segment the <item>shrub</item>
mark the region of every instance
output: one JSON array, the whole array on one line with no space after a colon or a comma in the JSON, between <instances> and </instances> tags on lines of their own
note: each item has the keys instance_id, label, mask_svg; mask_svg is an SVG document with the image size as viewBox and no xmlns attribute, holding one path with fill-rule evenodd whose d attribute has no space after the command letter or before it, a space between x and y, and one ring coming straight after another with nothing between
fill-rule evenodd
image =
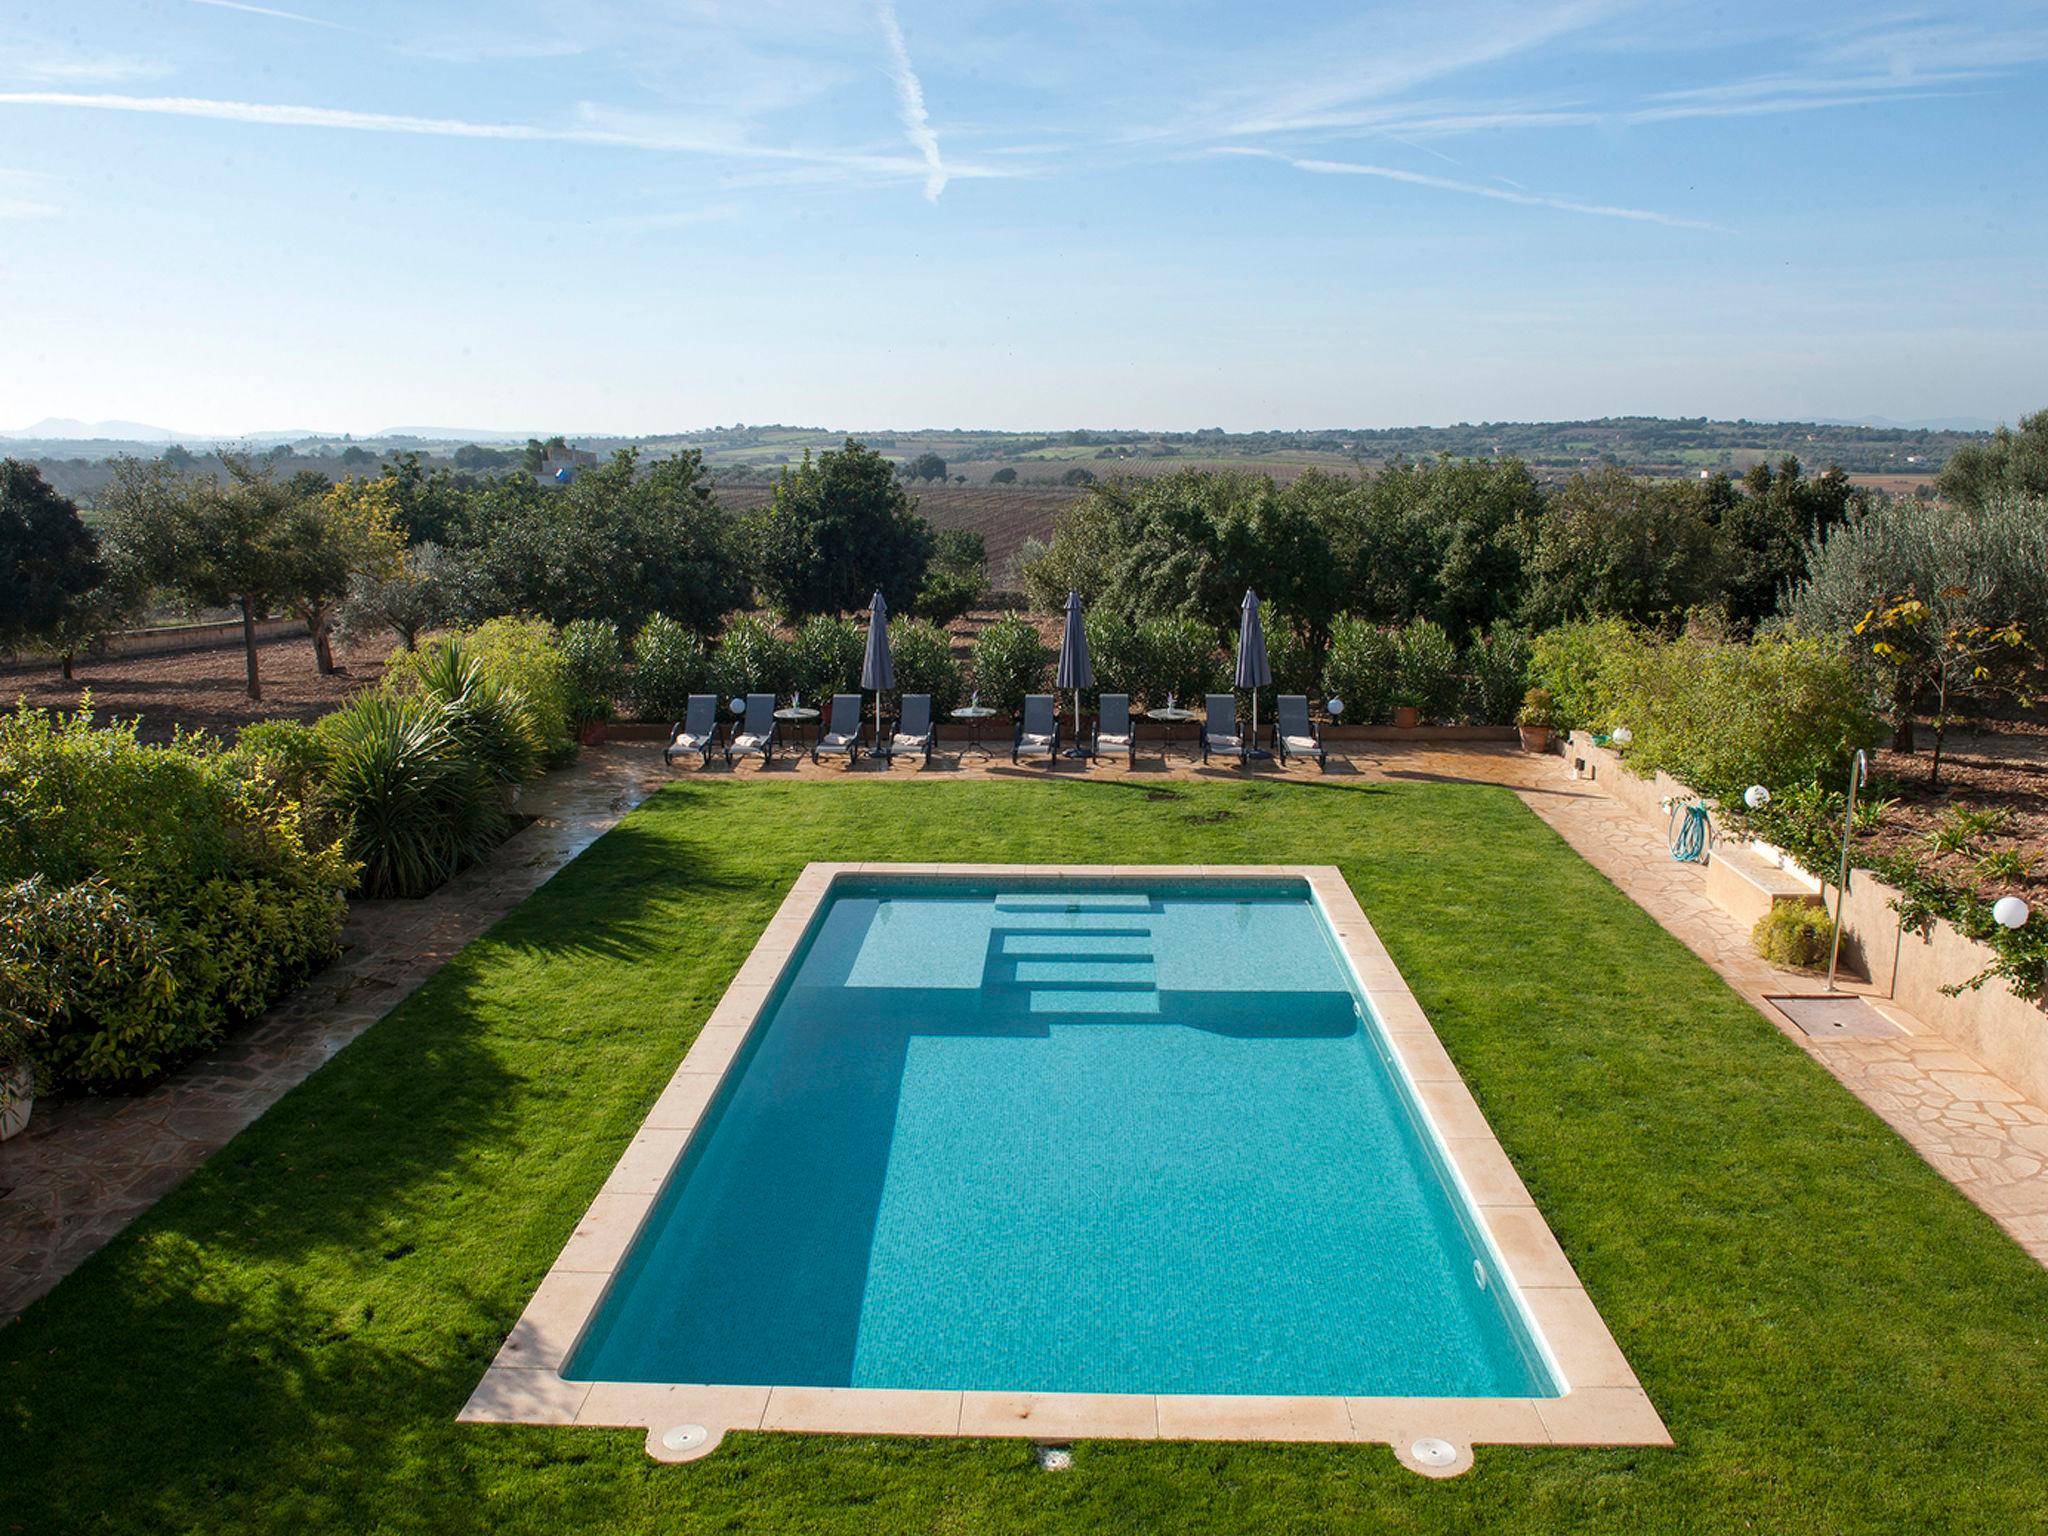
<instances>
[{"instance_id":1,"label":"shrub","mask_svg":"<svg viewBox=\"0 0 2048 1536\"><path fill-rule=\"evenodd\" d=\"M580 725L610 719L624 683L624 653L618 626L610 620L584 619L571 622L562 630L560 643L564 660L572 724Z\"/></svg>"},{"instance_id":2,"label":"shrub","mask_svg":"<svg viewBox=\"0 0 2048 1536\"><path fill-rule=\"evenodd\" d=\"M1604 669L1611 660L1645 641L1634 628L1619 619L1602 619L1562 625L1539 634L1531 644L1529 678L1552 693L1556 711L1556 728L1563 733L1577 730L1604 733L1613 723Z\"/></svg>"},{"instance_id":3,"label":"shrub","mask_svg":"<svg viewBox=\"0 0 2048 1536\"><path fill-rule=\"evenodd\" d=\"M931 693L935 719L942 719L964 701L963 669L953 657L950 636L937 625L916 619L898 618L890 622L889 637L898 693Z\"/></svg>"},{"instance_id":4,"label":"shrub","mask_svg":"<svg viewBox=\"0 0 2048 1536\"><path fill-rule=\"evenodd\" d=\"M1417 708L1426 722L1444 722L1456 716L1463 686L1457 648L1444 628L1428 620L1415 620L1400 630L1397 637L1399 664L1397 691Z\"/></svg>"},{"instance_id":5,"label":"shrub","mask_svg":"<svg viewBox=\"0 0 2048 1536\"><path fill-rule=\"evenodd\" d=\"M1025 695L1046 690L1055 654L1045 645L1034 626L1014 614L1008 614L982 631L975 648L973 660L973 684L985 705L1014 713L1020 712Z\"/></svg>"},{"instance_id":6,"label":"shrub","mask_svg":"<svg viewBox=\"0 0 2048 1536\"><path fill-rule=\"evenodd\" d=\"M537 775L546 744L518 692L490 678L457 638L436 647L419 670L420 695L441 705L444 721L460 752L485 776L505 786Z\"/></svg>"},{"instance_id":7,"label":"shrub","mask_svg":"<svg viewBox=\"0 0 2048 1536\"><path fill-rule=\"evenodd\" d=\"M329 801L346 820L345 850L361 867L360 886L365 896L422 896L489 851L507 827L494 778L465 750L445 703L425 694L362 693L319 723L330 757L326 791Z\"/></svg>"},{"instance_id":8,"label":"shrub","mask_svg":"<svg viewBox=\"0 0 2048 1536\"><path fill-rule=\"evenodd\" d=\"M324 775L326 760L324 742L311 726L295 720L280 719L253 723L242 728L230 757L236 771L243 775L267 777L284 795L305 805L317 795Z\"/></svg>"},{"instance_id":9,"label":"shrub","mask_svg":"<svg viewBox=\"0 0 2048 1536\"><path fill-rule=\"evenodd\" d=\"M58 888L35 876L0 889L0 1068L26 1059L38 1080L47 1084L104 1082L148 1075L194 1042L197 1021L178 995L173 959L156 926L138 912L132 902L104 880L94 879Z\"/></svg>"},{"instance_id":10,"label":"shrub","mask_svg":"<svg viewBox=\"0 0 2048 1536\"><path fill-rule=\"evenodd\" d=\"M1772 963L1802 969L1815 969L1824 965L1829 957L1833 936L1832 924L1825 908L1818 905L1779 903L1754 925L1752 936L1757 952Z\"/></svg>"},{"instance_id":11,"label":"shrub","mask_svg":"<svg viewBox=\"0 0 2048 1536\"><path fill-rule=\"evenodd\" d=\"M1208 690L1226 685L1219 636L1202 621L1186 617L1160 617L1147 620L1138 629L1143 681L1141 692L1148 708L1163 706L1169 694L1186 706Z\"/></svg>"},{"instance_id":12,"label":"shrub","mask_svg":"<svg viewBox=\"0 0 2048 1536\"><path fill-rule=\"evenodd\" d=\"M1472 643L1464 654L1465 690L1462 718L1466 723L1482 725L1504 725L1512 722L1529 689L1530 645L1525 634L1510 628L1502 628Z\"/></svg>"},{"instance_id":13,"label":"shrub","mask_svg":"<svg viewBox=\"0 0 2048 1536\"><path fill-rule=\"evenodd\" d=\"M251 1017L334 951L344 912L343 893L354 875L337 840L319 835L295 792L271 774L251 768L259 756L224 752L209 739L182 738L160 748L140 744L131 721L96 729L89 707L68 718L22 707L0 724L0 882L10 885L42 877L41 903L89 882L102 881L155 936L176 987L171 1021L136 1020L128 1003L93 1001L73 1008L68 1034L100 1043L52 1049L53 1086L126 1082L151 1076L230 1026ZM90 919L111 925L106 942L141 952L122 911L82 894L47 917L22 916L42 934ZM110 975L108 998L127 997Z\"/></svg>"},{"instance_id":14,"label":"shrub","mask_svg":"<svg viewBox=\"0 0 2048 1536\"><path fill-rule=\"evenodd\" d=\"M1344 702L1343 719L1353 724L1370 725L1384 722L1389 716L1398 679L1398 648L1391 631L1349 614L1336 621L1323 670L1323 683L1328 696Z\"/></svg>"},{"instance_id":15,"label":"shrub","mask_svg":"<svg viewBox=\"0 0 2048 1536\"><path fill-rule=\"evenodd\" d=\"M534 729L544 743L545 760L554 765L574 758L575 748L570 681L557 630L543 621L514 618L494 618L460 635L465 650L487 676L515 693L523 701ZM431 662L435 646L431 644L416 652L395 650L388 664L386 684L402 688Z\"/></svg>"},{"instance_id":16,"label":"shrub","mask_svg":"<svg viewBox=\"0 0 2048 1536\"><path fill-rule=\"evenodd\" d=\"M844 618L820 615L804 620L789 645L789 680L792 691L812 695L815 702L837 692L858 691L865 652L865 630Z\"/></svg>"},{"instance_id":17,"label":"shrub","mask_svg":"<svg viewBox=\"0 0 2048 1536\"><path fill-rule=\"evenodd\" d=\"M1853 750L1874 740L1878 723L1844 646L1838 640L1769 636L1743 644L1684 637L1667 643L1631 643L1603 669L1614 723L1626 723L1634 736L1628 759L1637 772L1667 771L1702 794L1733 805L1752 782L1778 791L1841 780Z\"/></svg>"},{"instance_id":18,"label":"shrub","mask_svg":"<svg viewBox=\"0 0 2048 1536\"><path fill-rule=\"evenodd\" d=\"M1276 697L1281 694L1303 694L1315 706L1319 672L1315 654L1290 621L1275 610L1268 609L1262 616L1267 647L1268 666L1273 679L1271 686L1259 690L1258 705L1261 722L1271 721L1276 707ZM1234 647L1226 647L1224 665L1234 673Z\"/></svg>"},{"instance_id":19,"label":"shrub","mask_svg":"<svg viewBox=\"0 0 2048 1536\"><path fill-rule=\"evenodd\" d=\"M722 701L756 691L781 695L788 691L791 671L789 648L763 620L744 614L730 622L711 661L710 674Z\"/></svg>"},{"instance_id":20,"label":"shrub","mask_svg":"<svg viewBox=\"0 0 2048 1536\"><path fill-rule=\"evenodd\" d=\"M1553 698L1549 691L1540 687L1535 687L1527 690L1515 716L1515 724L1541 729L1554 728L1556 712Z\"/></svg>"},{"instance_id":21,"label":"shrub","mask_svg":"<svg viewBox=\"0 0 2048 1536\"><path fill-rule=\"evenodd\" d=\"M628 690L634 714L643 720L680 721L686 713L688 696L707 690L710 680L709 663L700 637L683 623L658 613L651 615L634 641L634 666Z\"/></svg>"},{"instance_id":22,"label":"shrub","mask_svg":"<svg viewBox=\"0 0 2048 1536\"><path fill-rule=\"evenodd\" d=\"M1087 613L1084 624L1096 686L1085 694L1085 702L1092 708L1101 692L1124 693L1136 697L1142 695L1145 687L1145 655L1137 627L1125 616L1104 609Z\"/></svg>"}]
</instances>

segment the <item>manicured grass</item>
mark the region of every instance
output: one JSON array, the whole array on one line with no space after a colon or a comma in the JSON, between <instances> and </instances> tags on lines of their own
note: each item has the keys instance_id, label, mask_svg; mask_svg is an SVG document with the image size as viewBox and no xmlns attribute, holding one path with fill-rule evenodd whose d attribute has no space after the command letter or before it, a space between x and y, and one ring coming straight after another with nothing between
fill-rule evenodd
<instances>
[{"instance_id":1,"label":"manicured grass","mask_svg":"<svg viewBox=\"0 0 2048 1536\"><path fill-rule=\"evenodd\" d=\"M0 1337L0 1528L28 1531L1095 1531L1879 1531L2039 1529L2048 1509L2048 1277L1874 1118L1503 791L1465 786L682 783L657 796ZM1039 1473L1024 1444L737 1436L702 1464L665 1468L644 1457L639 1432L456 1426L453 1416L797 870L816 859L1340 862L1677 1439L1675 1450L1480 1449L1473 1473L1440 1485L1402 1471L1385 1448L1089 1443L1066 1475Z\"/></svg>"}]
</instances>

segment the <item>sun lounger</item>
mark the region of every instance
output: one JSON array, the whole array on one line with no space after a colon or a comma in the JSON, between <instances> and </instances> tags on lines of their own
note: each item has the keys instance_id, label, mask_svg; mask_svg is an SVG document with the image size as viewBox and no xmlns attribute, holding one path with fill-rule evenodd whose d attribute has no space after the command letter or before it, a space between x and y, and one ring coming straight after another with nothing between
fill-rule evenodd
<instances>
[{"instance_id":1,"label":"sun lounger","mask_svg":"<svg viewBox=\"0 0 2048 1536\"><path fill-rule=\"evenodd\" d=\"M761 757L764 763L771 762L778 740L778 726L774 717L775 695L767 693L751 693L746 696L744 715L737 730L729 736L724 752L725 760L730 768L736 756L753 755Z\"/></svg>"},{"instance_id":2,"label":"sun lounger","mask_svg":"<svg viewBox=\"0 0 2048 1536\"><path fill-rule=\"evenodd\" d=\"M1325 766L1326 755L1320 728L1309 719L1306 695L1280 695L1277 700L1276 718L1273 729L1274 750L1283 765L1292 757L1313 757L1320 769Z\"/></svg>"},{"instance_id":3,"label":"sun lounger","mask_svg":"<svg viewBox=\"0 0 2048 1536\"><path fill-rule=\"evenodd\" d=\"M1058 754L1059 730L1053 695L1047 694L1034 694L1026 696L1013 743L1012 762L1016 763L1024 753L1036 753L1051 758Z\"/></svg>"},{"instance_id":4,"label":"sun lounger","mask_svg":"<svg viewBox=\"0 0 2048 1536\"><path fill-rule=\"evenodd\" d=\"M1238 732L1235 695L1231 693L1205 695L1205 718L1202 726L1200 744L1202 762L1206 764L1212 752L1232 754L1242 763L1245 759L1249 745Z\"/></svg>"},{"instance_id":5,"label":"sun lounger","mask_svg":"<svg viewBox=\"0 0 2048 1536\"><path fill-rule=\"evenodd\" d=\"M900 699L899 716L886 749L891 759L898 752L908 753L921 752L927 764L930 760L935 742L935 730L932 717L932 696L928 694L904 694Z\"/></svg>"},{"instance_id":6,"label":"sun lounger","mask_svg":"<svg viewBox=\"0 0 2048 1536\"><path fill-rule=\"evenodd\" d=\"M861 737L861 696L857 694L836 694L832 697L828 721L812 747L813 762L818 762L825 753L843 753L850 764L858 750Z\"/></svg>"},{"instance_id":7,"label":"sun lounger","mask_svg":"<svg viewBox=\"0 0 2048 1536\"><path fill-rule=\"evenodd\" d=\"M676 755L694 752L701 753L704 765L708 766L719 733L717 696L708 694L693 694L687 698L685 719L673 726L671 738L663 754L665 764L673 764Z\"/></svg>"},{"instance_id":8,"label":"sun lounger","mask_svg":"<svg viewBox=\"0 0 2048 1536\"><path fill-rule=\"evenodd\" d=\"M1135 736L1131 721L1129 695L1120 693L1104 693L1099 696L1095 730L1091 754L1098 757L1105 751L1126 755L1128 766L1135 768Z\"/></svg>"}]
</instances>

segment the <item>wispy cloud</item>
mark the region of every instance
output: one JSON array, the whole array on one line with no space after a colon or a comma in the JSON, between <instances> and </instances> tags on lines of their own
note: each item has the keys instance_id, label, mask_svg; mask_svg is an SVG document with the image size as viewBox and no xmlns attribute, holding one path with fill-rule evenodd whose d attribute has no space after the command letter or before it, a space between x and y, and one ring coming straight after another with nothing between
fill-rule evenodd
<instances>
[{"instance_id":1,"label":"wispy cloud","mask_svg":"<svg viewBox=\"0 0 2048 1536\"><path fill-rule=\"evenodd\" d=\"M304 105L190 97L35 91L0 92L0 106L45 107L180 117L260 125L494 141L565 143L695 155L729 160L775 162L849 179L894 180L923 176L928 196L932 196L932 171L928 158L758 144L709 136L696 129L669 130L653 124L608 126L606 114L585 107L586 123L570 126L480 121ZM966 164L944 166L944 178L1013 176L1019 170Z\"/></svg>"},{"instance_id":2,"label":"wispy cloud","mask_svg":"<svg viewBox=\"0 0 2048 1536\"><path fill-rule=\"evenodd\" d=\"M0 64L0 74L20 80L65 84L94 83L107 84L161 77L172 73L172 66L165 61L128 55L87 55L58 50L39 52L17 47Z\"/></svg>"},{"instance_id":3,"label":"wispy cloud","mask_svg":"<svg viewBox=\"0 0 2048 1536\"><path fill-rule=\"evenodd\" d=\"M0 168L0 219L19 220L50 218L62 213L62 209L39 194L49 183L49 178L41 173Z\"/></svg>"},{"instance_id":4,"label":"wispy cloud","mask_svg":"<svg viewBox=\"0 0 2048 1536\"><path fill-rule=\"evenodd\" d=\"M912 65L892 0L879 0L878 15L889 52L891 72L898 100L900 118L908 141L919 151L928 169L924 189L926 200L937 201L950 176L941 155L937 137L930 124L921 82Z\"/></svg>"},{"instance_id":5,"label":"wispy cloud","mask_svg":"<svg viewBox=\"0 0 2048 1536\"><path fill-rule=\"evenodd\" d=\"M1250 146L1221 146L1214 153L1276 160L1305 173L1370 177L1520 205L1552 209L1586 215L1687 229L1720 230L1720 225L1657 211L1594 203L1545 194L1511 190L1371 164L1289 156L1275 151Z\"/></svg>"},{"instance_id":6,"label":"wispy cloud","mask_svg":"<svg viewBox=\"0 0 2048 1536\"><path fill-rule=\"evenodd\" d=\"M264 17L337 30L348 30L338 22L297 12L248 3L243 0L190 0L190 3Z\"/></svg>"}]
</instances>

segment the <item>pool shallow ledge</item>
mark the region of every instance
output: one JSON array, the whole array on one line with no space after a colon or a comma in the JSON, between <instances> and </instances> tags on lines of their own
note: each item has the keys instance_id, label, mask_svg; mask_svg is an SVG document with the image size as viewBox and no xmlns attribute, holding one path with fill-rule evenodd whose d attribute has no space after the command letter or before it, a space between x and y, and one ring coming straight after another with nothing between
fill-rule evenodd
<instances>
[{"instance_id":1,"label":"pool shallow ledge","mask_svg":"<svg viewBox=\"0 0 2048 1536\"><path fill-rule=\"evenodd\" d=\"M1300 865L1159 866L813 863L800 874L458 1416L461 1422L640 1428L655 1459L685 1462L711 1453L729 1430L1027 1438L1036 1440L1143 1439L1387 1444L1406 1467L1427 1476L1448 1477L1470 1469L1475 1445L1669 1446L1668 1432L1355 897L1335 866ZM1297 881L1305 883L1370 1005L1412 1098L1509 1285L1559 1391L1551 1397L1371 1397L1019 1392L567 1380L562 1374L703 1117L793 963L838 880L862 876L943 877L988 881Z\"/></svg>"}]
</instances>

